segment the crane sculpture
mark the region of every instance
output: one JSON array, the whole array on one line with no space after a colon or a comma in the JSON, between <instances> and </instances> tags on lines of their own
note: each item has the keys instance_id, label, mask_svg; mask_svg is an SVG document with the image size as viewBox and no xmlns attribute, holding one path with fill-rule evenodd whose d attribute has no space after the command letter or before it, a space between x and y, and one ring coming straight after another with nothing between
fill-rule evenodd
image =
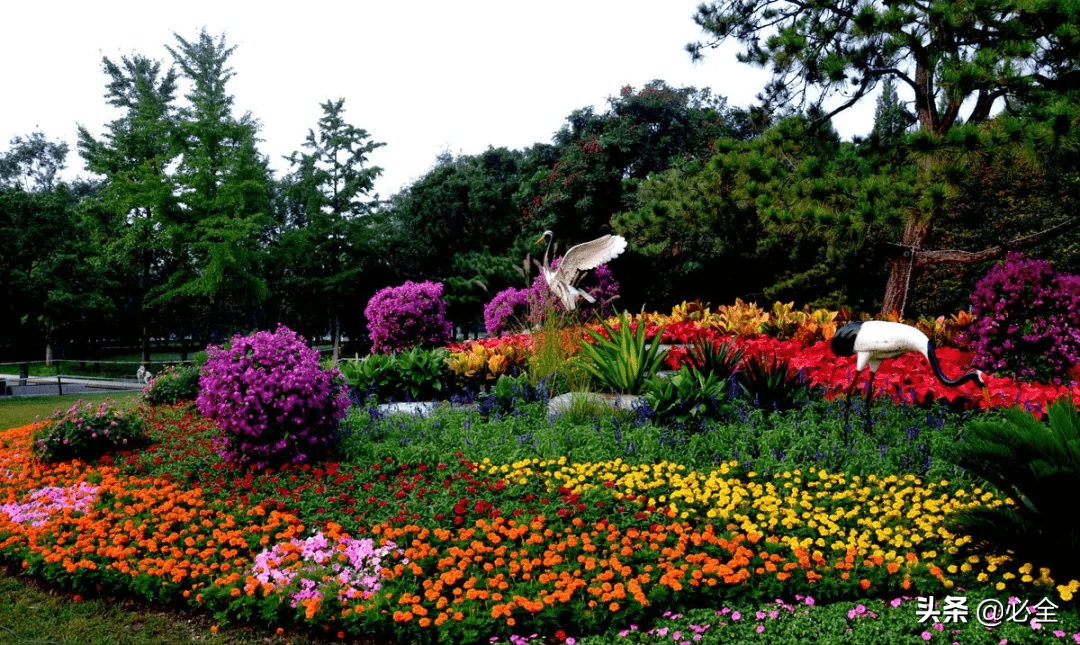
<instances>
[{"instance_id":1,"label":"crane sculpture","mask_svg":"<svg viewBox=\"0 0 1080 645\"><path fill-rule=\"evenodd\" d=\"M557 270L552 271L549 262L549 253L553 237L552 231L546 230L535 245L547 240L541 272L548 286L568 311L576 308L577 299L581 297L591 303L596 302L594 297L575 286L584 271L594 269L621 254L628 245L624 237L617 235L606 235L591 241L575 245L562 257Z\"/></svg>"},{"instance_id":2,"label":"crane sculpture","mask_svg":"<svg viewBox=\"0 0 1080 645\"><path fill-rule=\"evenodd\" d=\"M851 404L851 396L860 373L868 366L870 370L866 399L866 428L870 429L870 411L873 389L873 379L883 360L911 352L922 353L928 361L937 379L945 386L958 387L971 381L982 388L984 400L989 404L989 394L986 376L981 370L973 370L955 379L948 378L943 373L933 345L927 336L916 328L902 323L883 321L850 322L837 330L831 341L831 349L836 356L843 357L857 354L856 371L847 393L848 404L845 414L845 429L847 425Z\"/></svg>"}]
</instances>

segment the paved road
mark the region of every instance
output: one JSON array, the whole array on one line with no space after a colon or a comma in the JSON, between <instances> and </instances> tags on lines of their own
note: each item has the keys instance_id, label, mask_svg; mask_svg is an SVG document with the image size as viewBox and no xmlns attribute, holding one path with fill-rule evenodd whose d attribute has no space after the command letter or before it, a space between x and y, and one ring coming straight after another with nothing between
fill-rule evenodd
<instances>
[{"instance_id":1,"label":"paved road","mask_svg":"<svg viewBox=\"0 0 1080 645\"><path fill-rule=\"evenodd\" d=\"M63 394L75 394L110 391L127 391L141 389L142 385L136 379L114 379L92 378L77 376L60 375L60 387L57 383L57 376L29 377L26 381L26 385L19 385L20 379L17 374L0 374L0 379L6 386L6 392L12 396L28 396L57 395L62 386ZM0 395L4 395L4 391L0 389Z\"/></svg>"}]
</instances>

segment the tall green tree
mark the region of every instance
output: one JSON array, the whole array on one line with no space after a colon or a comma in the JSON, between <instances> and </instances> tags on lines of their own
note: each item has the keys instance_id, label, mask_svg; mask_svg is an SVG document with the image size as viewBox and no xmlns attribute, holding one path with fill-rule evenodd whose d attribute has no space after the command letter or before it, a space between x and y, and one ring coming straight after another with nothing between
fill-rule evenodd
<instances>
[{"instance_id":1,"label":"tall green tree","mask_svg":"<svg viewBox=\"0 0 1080 645\"><path fill-rule=\"evenodd\" d=\"M897 94L895 79L887 78L883 81L881 93L877 98L873 126L871 135L877 137L884 144L894 146L899 143L908 129L915 122L915 118L907 110Z\"/></svg>"},{"instance_id":2,"label":"tall green tree","mask_svg":"<svg viewBox=\"0 0 1080 645\"><path fill-rule=\"evenodd\" d=\"M572 112L553 140L561 153L551 168L541 168L523 187L519 199L530 227L537 232L550 228L567 246L592 239L610 231L610 217L628 207L638 181L670 167L674 161L709 158L713 140L725 137L745 138L751 131L748 117L743 111L728 109L725 99L692 87L672 88L659 79L638 90L628 86L622 88L618 96L609 99L609 110L599 115L590 107Z\"/></svg>"},{"instance_id":3,"label":"tall green tree","mask_svg":"<svg viewBox=\"0 0 1080 645\"><path fill-rule=\"evenodd\" d=\"M371 195L375 179L383 172L380 167L368 165L369 154L386 144L373 141L368 131L345 122L343 99L321 103L323 114L318 123L318 132L310 129L303 146L307 152L293 152L288 158L293 169L292 191L297 209L294 213L293 228L286 233L281 246L291 250L287 281L292 288L324 304L328 310L335 362L341 357L341 317L343 304L355 302L364 276L364 269L372 259L370 216L378 205L378 195Z\"/></svg>"},{"instance_id":4,"label":"tall green tree","mask_svg":"<svg viewBox=\"0 0 1080 645\"><path fill-rule=\"evenodd\" d=\"M562 251L580 243L611 232L612 219L617 213L638 208L633 195L650 174L663 172L676 164L706 160L713 155L712 145L717 139L751 137L756 128L748 112L728 107L725 98L692 87L674 88L657 79L638 89L623 86L618 95L610 98L607 111L598 115L591 107L573 112L553 140L560 156L549 166L542 167L523 185L518 197L528 229L535 235L548 228L553 231ZM623 305L636 308L659 292L649 290L657 268L642 260L634 245L611 265L620 284Z\"/></svg>"},{"instance_id":5,"label":"tall green tree","mask_svg":"<svg viewBox=\"0 0 1080 645\"><path fill-rule=\"evenodd\" d=\"M99 253L79 211L79 201L93 186L72 186L54 178L66 166L67 144L50 142L39 132L26 138L14 137L10 151L0 154L0 166L6 169L0 189L0 292L3 302L0 306L0 326L10 342L44 348L45 362L51 364L55 345L61 341L79 335L89 322L99 322L112 305L104 296L104 278L95 260Z\"/></svg>"},{"instance_id":6,"label":"tall green tree","mask_svg":"<svg viewBox=\"0 0 1080 645\"><path fill-rule=\"evenodd\" d=\"M529 250L529 234L521 230L522 213L514 198L524 180L535 172L544 155L540 152L515 151L504 148L490 148L477 155L440 155L432 169L391 200L386 212L393 236L391 261L400 269L401 279L442 281L446 286L444 293L450 318L459 324L481 319L483 305L499 291L520 281L515 270Z\"/></svg>"},{"instance_id":7,"label":"tall green tree","mask_svg":"<svg viewBox=\"0 0 1080 645\"><path fill-rule=\"evenodd\" d=\"M10 149L0 157L0 187L20 186L25 192L46 192L51 190L57 185L57 176L66 166L66 158L69 151L67 144L49 141L42 132L35 132L26 136L16 135L10 142Z\"/></svg>"},{"instance_id":8,"label":"tall green tree","mask_svg":"<svg viewBox=\"0 0 1080 645\"><path fill-rule=\"evenodd\" d=\"M773 77L758 98L768 108L823 106L819 120L824 122L862 100L887 78L895 79L911 96L920 132L910 140L912 158L920 168L917 197L908 208L902 228L895 232L882 310L904 312L913 269L933 263L970 261L969 255L926 248L934 218L942 215L958 178L956 158L942 157L948 146L967 152L974 146L989 146L979 139L978 126L992 117L996 106L1014 113L1036 113L1053 123L1059 133L1072 127L1075 116L1074 98L1080 81L1080 4L1057 0L1035 3L1007 0L966 3L950 0L879 2L853 0L825 3L805 3L792 0L715 0L701 4L693 18L708 38L686 46L694 60L732 38L743 46L738 60L771 69Z\"/></svg>"},{"instance_id":9,"label":"tall green tree","mask_svg":"<svg viewBox=\"0 0 1080 645\"><path fill-rule=\"evenodd\" d=\"M720 139L713 144L717 154L706 162L690 162L649 177L634 194L635 207L614 217L613 229L627 238L655 279L646 281L658 303L668 305L694 298L726 303L737 297L791 300L821 306L864 304L867 281L878 275L858 263L864 244L851 234L853 221L899 218L894 203L898 182L885 181L879 173L891 176L892 170L867 160L854 144L842 142L832 128L811 128L811 117L785 118L752 140Z\"/></svg>"},{"instance_id":10,"label":"tall green tree","mask_svg":"<svg viewBox=\"0 0 1080 645\"><path fill-rule=\"evenodd\" d=\"M179 107L173 140L178 156L175 178L179 186L180 215L166 230L178 257L190 260L171 273L157 300L167 304L193 297L207 301L212 332L216 337L226 325L253 327L255 307L268 295L261 267L266 252L260 243L270 225L270 173L266 158L257 151L258 124L249 113L237 118L232 113L234 98L225 87L235 72L226 64L236 48L227 46L223 35L215 40L203 29L196 40L189 41L174 33L177 47L168 47L184 79L188 81L187 104Z\"/></svg>"},{"instance_id":11,"label":"tall green tree","mask_svg":"<svg viewBox=\"0 0 1080 645\"><path fill-rule=\"evenodd\" d=\"M182 263L166 232L183 219L178 198L179 187L171 171L176 152L171 140L176 125L175 102L177 75L174 69L163 70L161 62L138 54L115 61L103 57L103 67L108 78L106 100L108 104L123 111L121 116L106 125L104 134L99 140L84 126L79 127L78 148L90 171L106 179L89 212L93 215L93 230L102 244L103 260L123 286L117 296L124 300L131 300L137 322L143 363L150 361L150 338L157 322L163 318L162 308L153 306L154 296L167 279L168 273Z\"/></svg>"}]
</instances>

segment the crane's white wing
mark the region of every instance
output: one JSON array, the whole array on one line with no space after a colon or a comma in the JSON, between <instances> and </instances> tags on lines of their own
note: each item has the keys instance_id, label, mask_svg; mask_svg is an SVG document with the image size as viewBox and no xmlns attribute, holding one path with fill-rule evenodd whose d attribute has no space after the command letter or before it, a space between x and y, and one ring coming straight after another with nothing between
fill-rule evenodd
<instances>
[{"instance_id":1,"label":"crane's white wing","mask_svg":"<svg viewBox=\"0 0 1080 645\"><path fill-rule=\"evenodd\" d=\"M618 235L606 235L594 240L576 245L567 251L561 260L556 273L565 284L573 284L581 271L593 269L607 262L621 254L625 249L627 245L626 239Z\"/></svg>"}]
</instances>

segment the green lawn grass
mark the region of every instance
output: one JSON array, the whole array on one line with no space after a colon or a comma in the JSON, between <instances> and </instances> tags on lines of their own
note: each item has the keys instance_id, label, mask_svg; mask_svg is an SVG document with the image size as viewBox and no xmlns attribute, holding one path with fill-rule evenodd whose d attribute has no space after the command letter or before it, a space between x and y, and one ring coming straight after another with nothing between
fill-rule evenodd
<instances>
[{"instance_id":1,"label":"green lawn grass","mask_svg":"<svg viewBox=\"0 0 1080 645\"><path fill-rule=\"evenodd\" d=\"M124 406L132 405L136 402L139 392L135 391L66 395L58 396L12 397L0 397L0 430L25 425L34 422L39 415L44 418L50 415L57 409L65 410L78 401L91 402L96 404L109 398L119 405Z\"/></svg>"}]
</instances>

